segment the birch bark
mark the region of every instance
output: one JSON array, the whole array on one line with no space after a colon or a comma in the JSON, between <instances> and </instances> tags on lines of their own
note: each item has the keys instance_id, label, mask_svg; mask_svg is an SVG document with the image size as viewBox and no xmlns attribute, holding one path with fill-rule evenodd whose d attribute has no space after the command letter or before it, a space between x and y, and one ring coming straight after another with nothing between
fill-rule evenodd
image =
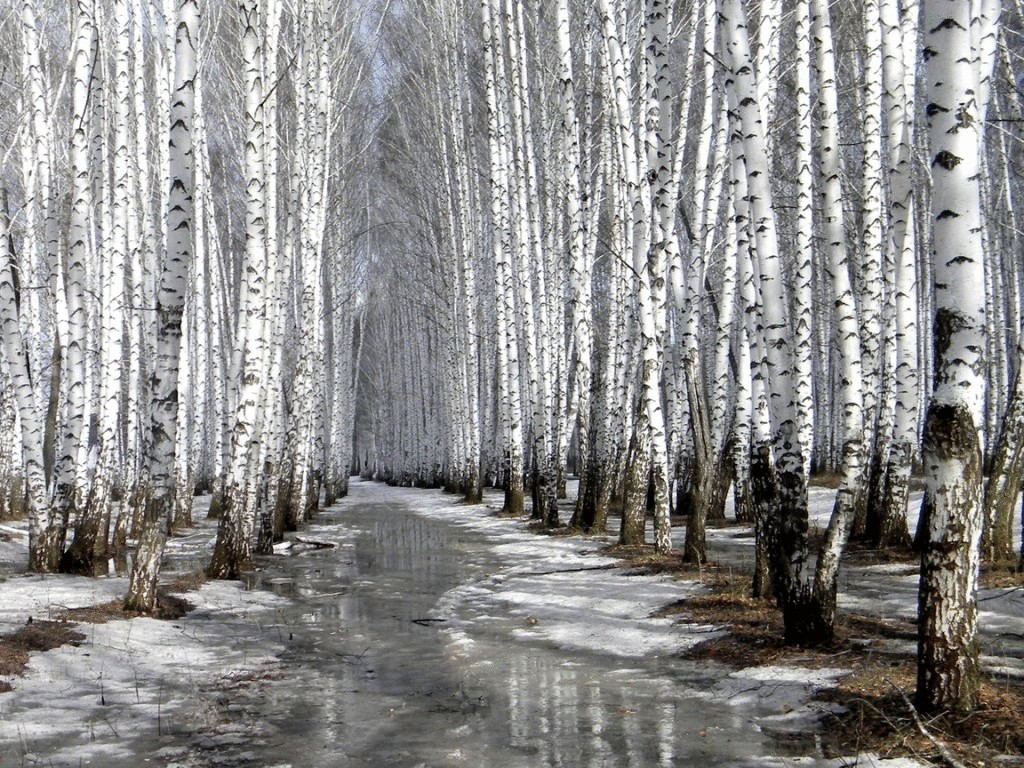
<instances>
[{"instance_id":1,"label":"birch bark","mask_svg":"<svg viewBox=\"0 0 1024 768\"><path fill-rule=\"evenodd\" d=\"M498 350L499 381L502 387L501 408L503 427L503 445L498 449L503 453L506 485L504 512L518 516L524 513L523 464L523 425L520 383L519 341L514 327L516 310L510 250L511 225L510 221L507 144L507 122L499 96L499 82L504 81L504 57L496 48L493 0L483 0L481 4L482 28L487 96L488 132L491 196L490 205L492 220L492 245L495 267L498 331L499 335Z\"/></svg>"},{"instance_id":2,"label":"birch bark","mask_svg":"<svg viewBox=\"0 0 1024 768\"><path fill-rule=\"evenodd\" d=\"M737 150L742 152L746 168L748 201L760 275L762 315L762 327L756 330L763 336L773 437L774 462L778 480L778 538L775 556L777 571L777 598L783 611L787 641L800 643L805 632L806 606L811 593L805 568L807 564L807 500L803 448L799 441L792 330L785 314L786 305L778 240L762 120L757 96L745 16L738 0L723 0L721 7L719 26L727 69L726 89L742 135Z\"/></svg>"},{"instance_id":3,"label":"birch bark","mask_svg":"<svg viewBox=\"0 0 1024 768\"><path fill-rule=\"evenodd\" d=\"M19 445L25 480L25 492L29 522L29 570L36 572L47 572L53 568L53 513L49 506L43 451L44 425L41 410L32 381L29 352L22 332L20 278L11 248L10 222L7 212L6 189L0 198L0 334L14 396L20 428Z\"/></svg>"},{"instance_id":4,"label":"birch bark","mask_svg":"<svg viewBox=\"0 0 1024 768\"><path fill-rule=\"evenodd\" d=\"M808 611L805 641L822 642L831 640L834 635L839 561L854 522L859 492L863 482L865 438L861 334L856 297L854 292L846 243L841 176L838 94L829 8L825 0L811 0L814 36L817 45L816 72L819 85L819 188L821 192L822 232L827 259L827 272L832 293L831 303L835 311L834 348L838 353L839 407L843 416L840 459L842 477L829 523L817 560L813 589L812 610Z\"/></svg>"},{"instance_id":5,"label":"birch bark","mask_svg":"<svg viewBox=\"0 0 1024 768\"><path fill-rule=\"evenodd\" d=\"M150 612L156 608L156 589L165 539L165 528L172 512L176 493L190 491L175 488L174 472L178 402L179 361L187 286L193 258L193 199L194 171L192 127L199 19L198 0L179 0L175 24L175 73L170 115L168 212L167 217L167 252L163 262L157 301L157 348L151 385L150 424L145 443L144 519L125 603L126 609Z\"/></svg>"},{"instance_id":6,"label":"birch bark","mask_svg":"<svg viewBox=\"0 0 1024 768\"><path fill-rule=\"evenodd\" d=\"M977 587L983 514L980 428L985 390L985 278L979 172L981 126L987 104L980 100L985 61L978 62L979 49L972 44L971 29L978 19L975 4L945 0L927 0L923 18L927 114L931 163L935 314L934 333L936 361L935 386L927 412L923 444L928 509L919 598L918 678L916 704L922 711L969 711L976 705L980 678L977 629Z\"/></svg>"},{"instance_id":7,"label":"birch bark","mask_svg":"<svg viewBox=\"0 0 1024 768\"><path fill-rule=\"evenodd\" d=\"M90 100L96 55L95 7L92 0L75 0L76 31L72 57L72 129L69 162L71 174L71 209L68 227L68 243L62 290L65 297L66 317L63 332L62 390L65 398L61 445L56 464L53 492L54 512L65 532L70 517L83 507L85 490L79 457L82 449L86 407L86 362L89 320L86 299L88 267L93 258L93 194L91 174L91 136L94 129ZM62 532L59 548L64 548Z\"/></svg>"}]
</instances>

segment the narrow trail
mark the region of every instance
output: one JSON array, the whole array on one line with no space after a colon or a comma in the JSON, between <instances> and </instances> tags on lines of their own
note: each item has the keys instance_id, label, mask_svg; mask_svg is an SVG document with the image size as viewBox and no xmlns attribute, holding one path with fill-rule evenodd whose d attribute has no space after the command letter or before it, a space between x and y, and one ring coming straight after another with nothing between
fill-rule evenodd
<instances>
[{"instance_id":1,"label":"narrow trail","mask_svg":"<svg viewBox=\"0 0 1024 768\"><path fill-rule=\"evenodd\" d=\"M451 496L356 482L348 499L321 514L303 537L336 541L337 547L269 561L252 584L290 598L292 604L278 613L286 648L270 679L239 688L216 738L190 743L180 765L409 766L487 765L491 768L539 766L783 765L786 756L814 753L814 736L772 735L762 726L788 709L800 683L728 682L728 670L675 660L670 623L654 621L654 630L642 629L650 605L665 601L679 589L669 584L609 572L605 584L590 583L598 574L580 573L581 563L606 559L578 553L586 543L532 537L515 521L488 518L479 508L453 507ZM605 614L621 612L631 590L637 590L637 617L604 622ZM528 583L536 587L532 601L524 595Z\"/></svg>"}]
</instances>

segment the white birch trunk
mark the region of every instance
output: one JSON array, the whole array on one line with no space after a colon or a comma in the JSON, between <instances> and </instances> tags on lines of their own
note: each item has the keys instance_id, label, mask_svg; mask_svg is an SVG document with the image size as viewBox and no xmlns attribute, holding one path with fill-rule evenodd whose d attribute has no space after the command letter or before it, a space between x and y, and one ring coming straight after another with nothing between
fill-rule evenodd
<instances>
[{"instance_id":1,"label":"white birch trunk","mask_svg":"<svg viewBox=\"0 0 1024 768\"><path fill-rule=\"evenodd\" d=\"M883 29L883 58L885 89L883 97L888 126L889 166L889 231L887 241L887 261L894 264L893 286L895 361L892 375L895 384L892 438L884 471L876 542L882 547L909 542L906 518L912 463L919 434L918 350L920 343L917 319L918 294L915 269L917 254L913 212L914 204L911 158L914 128L915 61L907 67L907 56L917 57L917 1L904 3L902 19L895 0L881 0L880 17Z\"/></svg>"},{"instance_id":2,"label":"white birch trunk","mask_svg":"<svg viewBox=\"0 0 1024 768\"><path fill-rule=\"evenodd\" d=\"M865 467L871 468L876 447L880 387L882 382L882 360L881 356L882 308L885 295L882 267L885 226L883 215L884 201L882 166L882 62L882 33L878 0L866 0L862 5L865 46L863 124L864 154L862 184L862 254L861 277L863 289L860 299L861 337L864 377L863 404L868 455Z\"/></svg>"},{"instance_id":3,"label":"white birch trunk","mask_svg":"<svg viewBox=\"0 0 1024 768\"><path fill-rule=\"evenodd\" d=\"M853 525L864 469L865 435L860 325L847 252L841 181L840 139L837 83L829 6L824 0L812 0L813 35L817 44L816 70L819 87L818 100L819 128L818 132L822 231L831 291L830 304L834 307L835 317L833 349L838 352L839 406L843 419L840 455L842 477L829 523L816 565L814 588L814 615L809 617L811 640L828 641L834 636L839 561Z\"/></svg>"},{"instance_id":4,"label":"white birch trunk","mask_svg":"<svg viewBox=\"0 0 1024 768\"><path fill-rule=\"evenodd\" d=\"M766 369L779 495L778 515L779 533L776 557L779 583L778 596L783 611L787 640L798 641L804 631L805 607L810 591L805 569L807 558L807 502L803 447L799 441L792 330L786 316L787 301L784 290L775 214L771 206L772 196L762 120L753 73L746 23L740 3L736 0L724 0L721 6L720 23L725 60L728 67L726 88L730 98L730 107L737 115L742 135L741 151L746 164L747 190L761 283L762 325L760 329L766 350L764 364Z\"/></svg>"},{"instance_id":5,"label":"white birch trunk","mask_svg":"<svg viewBox=\"0 0 1024 768\"><path fill-rule=\"evenodd\" d=\"M972 44L971 28L978 21L973 4L940 0L926 1L923 25L932 182L936 379L927 414L923 444L927 508L919 603L918 679L916 704L922 711L970 711L977 703L980 671L977 632L977 588L983 515L981 451L978 429L982 422L985 391L985 279L979 171L981 153L980 134L987 104L978 100L988 62L977 59L982 52Z\"/></svg>"},{"instance_id":6,"label":"white birch trunk","mask_svg":"<svg viewBox=\"0 0 1024 768\"><path fill-rule=\"evenodd\" d=\"M29 570L40 573L50 571L54 566L54 536L53 513L49 505L43 452L44 432L43 412L33 387L28 346L25 342L19 308L22 295L19 287L23 282L10 250L10 222L7 212L6 189L0 196L0 335L15 403L20 431L18 442L25 481L25 492L29 522Z\"/></svg>"},{"instance_id":7,"label":"white birch trunk","mask_svg":"<svg viewBox=\"0 0 1024 768\"><path fill-rule=\"evenodd\" d=\"M91 83L95 76L96 38L93 0L76 0L75 9L76 31L72 59L72 130L69 162L71 175L71 206L63 290L66 297L66 325L62 330L64 357L62 365L64 401L64 416L53 490L54 511L65 530L69 518L84 503L83 464L80 459L86 411L88 323L87 296L88 269L93 259L93 200L90 139L93 127L90 110Z\"/></svg>"},{"instance_id":8,"label":"white birch trunk","mask_svg":"<svg viewBox=\"0 0 1024 768\"><path fill-rule=\"evenodd\" d=\"M242 369L231 433L230 460L216 546L208 573L216 578L235 578L251 557L252 522L257 495L256 474L261 453L260 426L261 408L268 372L266 317L271 310L271 267L268 263L264 151L265 147L266 116L264 108L265 88L262 68L263 22L258 3L246 1L238 4L243 27L242 48L244 73L245 119L247 128L244 173L246 192L244 272L245 292L236 335Z\"/></svg>"},{"instance_id":9,"label":"white birch trunk","mask_svg":"<svg viewBox=\"0 0 1024 768\"><path fill-rule=\"evenodd\" d=\"M122 341L125 328L125 269L129 251L128 228L130 186L129 169L129 130L133 116L129 80L129 45L131 32L128 2L118 1L114 10L114 75L106 90L112 110L113 136L112 161L112 187L105 197L110 227L105 227L100 303L100 396L98 420L98 459L86 507L82 512L76 525L75 536L61 569L90 575L106 553L106 531L111 511L111 495L120 472L122 457L119 444L120 435L123 346Z\"/></svg>"},{"instance_id":10,"label":"white birch trunk","mask_svg":"<svg viewBox=\"0 0 1024 768\"><path fill-rule=\"evenodd\" d=\"M813 204L814 185L813 162L813 119L811 85L812 60L811 55L812 34L810 5L802 0L796 3L795 55L796 99L796 137L795 158L797 174L797 211L795 241L795 260L793 300L795 310L796 384L800 418L799 431L801 444L804 448L804 472L810 474L814 440L813 342L813 269L815 254ZM828 119L824 113L820 119ZM838 146L834 149L838 157ZM828 216L830 209L824 208Z\"/></svg>"},{"instance_id":11,"label":"white birch trunk","mask_svg":"<svg viewBox=\"0 0 1024 768\"><path fill-rule=\"evenodd\" d=\"M167 221L167 251L163 263L157 300L157 348L151 385L149 430L146 441L144 494L145 514L125 604L128 609L150 611L156 607L156 589L165 539L165 528L170 518L176 494L184 491L175 487L174 472L178 407L178 380L183 318L189 277L193 259L193 188L194 184L193 133L192 127L199 19L197 0L179 0L175 24L175 60L174 93L171 102L169 144L169 178Z\"/></svg>"},{"instance_id":12,"label":"white birch trunk","mask_svg":"<svg viewBox=\"0 0 1024 768\"><path fill-rule=\"evenodd\" d=\"M524 512L523 480L523 427L520 379L519 345L514 326L516 313L510 252L511 223L509 209L508 160L506 147L508 143L507 124L498 93L499 82L504 80L503 55L496 48L493 0L482 0L481 8L488 115L488 132L491 196L492 246L496 269L497 320L499 337L498 348L499 382L503 389L501 400L503 443L498 449L504 454L506 492L504 512L518 516Z\"/></svg>"},{"instance_id":13,"label":"white birch trunk","mask_svg":"<svg viewBox=\"0 0 1024 768\"><path fill-rule=\"evenodd\" d=\"M41 56L41 41L37 28L38 16L36 0L23 0L21 16L22 44L22 71L27 90L25 98L29 115L22 152L23 160L25 233L22 248L22 262L26 273L40 279L54 271L58 263L58 207L54 198L53 147L54 143L51 100L47 91L47 79ZM25 309L26 327L40 339L29 337L26 341L37 402L42 403L46 396L44 371L49 353L42 338L42 300L29 297Z\"/></svg>"}]
</instances>

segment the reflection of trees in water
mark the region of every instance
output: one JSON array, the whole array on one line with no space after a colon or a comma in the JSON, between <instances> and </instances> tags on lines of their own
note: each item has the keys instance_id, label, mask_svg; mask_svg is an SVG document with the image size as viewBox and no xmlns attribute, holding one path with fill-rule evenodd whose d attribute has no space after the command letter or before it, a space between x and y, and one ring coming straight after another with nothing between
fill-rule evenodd
<instances>
[{"instance_id":1,"label":"reflection of trees in water","mask_svg":"<svg viewBox=\"0 0 1024 768\"><path fill-rule=\"evenodd\" d=\"M763 752L761 735L751 723L748 710L745 718L728 706L712 706L674 679L653 677L643 669L603 670L584 658L578 664L561 658L559 653L524 649L507 656L506 676L495 682L500 699L495 705L507 711L510 745L515 751L532 754L538 765L602 766L607 765L636 766L672 765L677 759L704 755L711 759L740 759Z\"/></svg>"},{"instance_id":2,"label":"reflection of trees in water","mask_svg":"<svg viewBox=\"0 0 1024 768\"><path fill-rule=\"evenodd\" d=\"M450 560L448 531L442 526L424 519L412 516L392 517L388 516L373 522L373 553L359 553L372 559L372 568L386 570L415 571L417 582L435 582L444 569L444 564Z\"/></svg>"}]
</instances>

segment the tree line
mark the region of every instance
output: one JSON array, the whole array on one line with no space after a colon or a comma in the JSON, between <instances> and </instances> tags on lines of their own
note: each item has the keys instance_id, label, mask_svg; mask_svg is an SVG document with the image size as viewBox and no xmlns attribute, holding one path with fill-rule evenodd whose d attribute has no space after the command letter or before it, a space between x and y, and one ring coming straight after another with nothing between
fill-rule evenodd
<instances>
[{"instance_id":1,"label":"tree line","mask_svg":"<svg viewBox=\"0 0 1024 768\"><path fill-rule=\"evenodd\" d=\"M835 633L838 565L851 535L879 548L915 545L922 558L919 706L969 709L977 702L976 594L981 546L993 567L1018 567L1012 536L1021 477L1020 391L1021 279L1017 246L1019 10L994 2L773 0L694 1L406 2L386 30L387 88L393 103L380 128L381 202L377 207L377 292L365 309L356 455L364 474L401 484L443 486L476 501L483 483L504 487L506 512L604 533L610 511L621 512L620 543L643 544L649 517L658 553L681 545L688 561L704 561L706 521L721 517L731 488L737 517L753 523L758 543L754 593L778 602L789 643L826 643ZM829 473L838 487L833 515L819 545L810 529L806 486L814 473ZM579 492L569 521L558 518L557 495L569 470L579 476ZM927 488L920 526L908 530L907 509L915 475ZM671 513L687 515L685 541L672 542Z\"/></svg>"},{"instance_id":2,"label":"tree line","mask_svg":"<svg viewBox=\"0 0 1024 768\"><path fill-rule=\"evenodd\" d=\"M210 5L194 0L76 0L72 3L22 0L8 4L3 21L3 158L0 254L0 325L3 343L0 421L5 439L0 457L0 510L25 512L30 520L29 565L31 570L94 573L136 539L127 607L152 610L166 535L191 523L194 492L211 492L219 529L210 575L233 579L251 557L312 514L324 490L330 503L347 489L354 404L353 330L358 312L358 270L352 269L362 206L357 177L371 126L363 88L369 77L365 7L275 0Z\"/></svg>"},{"instance_id":3,"label":"tree line","mask_svg":"<svg viewBox=\"0 0 1024 768\"><path fill-rule=\"evenodd\" d=\"M89 572L136 539L128 606L151 610L166 534L189 523L195 491L211 491L219 527L210 575L235 578L252 556L343 493L351 470L394 483L446 488L479 502L485 484L504 488L506 511L599 534L621 513L620 542L643 545L649 515L658 553L673 549L671 513L687 515L684 557L704 561L706 523L722 516L731 489L737 517L755 525L755 594L778 602L789 643L824 643L835 633L838 562L851 535L880 548L915 544L922 558L919 706L969 710L977 701L976 594L981 547L992 565L1017 567L1012 530L1022 471L1021 277L1017 212L1019 11L990 0L644 0L446 1L98 0L12 0L2 26L3 158L0 254L0 422L13 439L0 448L0 508L25 510L30 520L30 569ZM812 544L806 486L814 473L832 473L839 489L821 545ZM907 508L913 475L923 475L927 495L917 531L908 531ZM559 520L558 497L570 469L580 480L571 520Z\"/></svg>"}]
</instances>

